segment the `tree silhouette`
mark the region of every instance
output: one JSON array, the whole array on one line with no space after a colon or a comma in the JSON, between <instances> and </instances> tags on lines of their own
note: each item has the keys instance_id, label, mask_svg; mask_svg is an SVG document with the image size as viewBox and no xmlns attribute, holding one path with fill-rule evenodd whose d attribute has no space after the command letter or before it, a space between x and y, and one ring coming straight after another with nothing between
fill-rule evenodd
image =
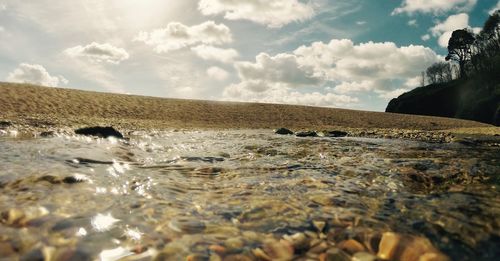
<instances>
[{"instance_id":1,"label":"tree silhouette","mask_svg":"<svg viewBox=\"0 0 500 261\"><path fill-rule=\"evenodd\" d=\"M448 54L446 58L447 61L451 60L457 62L458 62L460 70L460 78L466 77L466 66L467 62L471 59L472 53L472 46L475 40L474 34L470 30L466 29L460 29L453 32L448 44Z\"/></svg>"}]
</instances>

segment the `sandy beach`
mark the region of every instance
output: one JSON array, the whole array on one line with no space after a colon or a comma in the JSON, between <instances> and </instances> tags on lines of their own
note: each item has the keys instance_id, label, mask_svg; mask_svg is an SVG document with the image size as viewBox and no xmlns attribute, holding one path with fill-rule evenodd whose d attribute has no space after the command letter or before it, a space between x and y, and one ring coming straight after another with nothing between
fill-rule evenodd
<instances>
[{"instance_id":1,"label":"sandy beach","mask_svg":"<svg viewBox=\"0 0 500 261\"><path fill-rule=\"evenodd\" d=\"M185 129L199 128L204 129L270 129L282 127L294 129L311 129L320 130L336 128L361 129L387 129L418 130L422 131L458 129L462 132L495 134L499 129L487 124L470 121L446 118L338 109L288 105L249 103L219 102L211 101L170 99L83 91L77 90L45 87L23 84L0 83L0 119L21 126L27 126L37 129L43 129L49 127L77 127L91 125L110 125L129 130L168 129L180 128Z\"/></svg>"}]
</instances>

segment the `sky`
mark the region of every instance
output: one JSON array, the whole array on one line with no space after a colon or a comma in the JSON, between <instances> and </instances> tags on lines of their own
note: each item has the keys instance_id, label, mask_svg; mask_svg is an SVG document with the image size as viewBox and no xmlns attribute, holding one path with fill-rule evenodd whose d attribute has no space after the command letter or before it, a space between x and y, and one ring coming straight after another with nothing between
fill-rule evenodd
<instances>
[{"instance_id":1,"label":"sky","mask_svg":"<svg viewBox=\"0 0 500 261\"><path fill-rule=\"evenodd\" d=\"M446 46L453 30L468 28L478 33L490 13L500 7L500 0L247 0L78 0L64 1L42 0L32 1L0 0L0 81L30 83L47 86L116 93L174 98L295 104L377 111L384 111L389 100L420 85L421 72L433 63L444 60L447 53Z\"/></svg>"}]
</instances>

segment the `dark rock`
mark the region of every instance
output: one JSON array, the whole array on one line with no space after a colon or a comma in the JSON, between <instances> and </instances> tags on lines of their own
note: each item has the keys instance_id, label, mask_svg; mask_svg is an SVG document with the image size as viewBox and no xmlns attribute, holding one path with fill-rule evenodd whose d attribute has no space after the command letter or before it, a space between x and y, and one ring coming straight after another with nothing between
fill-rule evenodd
<instances>
[{"instance_id":1,"label":"dark rock","mask_svg":"<svg viewBox=\"0 0 500 261\"><path fill-rule=\"evenodd\" d=\"M88 179L86 176L82 175L76 175L74 176L68 176L63 179L62 182L68 184L73 184L82 183L89 180Z\"/></svg>"},{"instance_id":2,"label":"dark rock","mask_svg":"<svg viewBox=\"0 0 500 261\"><path fill-rule=\"evenodd\" d=\"M295 135L298 137L318 137L318 134L314 131L307 131L305 132L300 132Z\"/></svg>"},{"instance_id":3,"label":"dark rock","mask_svg":"<svg viewBox=\"0 0 500 261\"><path fill-rule=\"evenodd\" d=\"M347 132L335 130L336 131L331 131L325 132L325 136L330 137L344 137L348 135L348 133Z\"/></svg>"},{"instance_id":4,"label":"dark rock","mask_svg":"<svg viewBox=\"0 0 500 261\"><path fill-rule=\"evenodd\" d=\"M275 134L282 135L292 135L294 134L293 131L290 130L285 128L280 128L276 130L275 133Z\"/></svg>"},{"instance_id":5,"label":"dark rock","mask_svg":"<svg viewBox=\"0 0 500 261\"><path fill-rule=\"evenodd\" d=\"M75 130L75 133L80 135L95 136L105 138L111 137L115 137L120 139L124 138L122 134L112 127L106 127L94 126L96 127L91 127L83 128Z\"/></svg>"},{"instance_id":6,"label":"dark rock","mask_svg":"<svg viewBox=\"0 0 500 261\"><path fill-rule=\"evenodd\" d=\"M93 260L92 255L87 251L86 250L77 248L78 249L67 249L63 251L62 252L58 257L57 260L66 261L89 261Z\"/></svg>"},{"instance_id":7,"label":"dark rock","mask_svg":"<svg viewBox=\"0 0 500 261\"><path fill-rule=\"evenodd\" d=\"M54 131L44 131L46 132L41 132L40 135L42 137L52 137L56 134L55 133Z\"/></svg>"},{"instance_id":8,"label":"dark rock","mask_svg":"<svg viewBox=\"0 0 500 261\"><path fill-rule=\"evenodd\" d=\"M12 126L12 123L8 121L0 121L0 128L4 128Z\"/></svg>"},{"instance_id":9,"label":"dark rock","mask_svg":"<svg viewBox=\"0 0 500 261\"><path fill-rule=\"evenodd\" d=\"M48 182L52 184L60 184L61 182L61 181L58 177L50 175L47 175L43 176L37 179L37 181L44 181Z\"/></svg>"},{"instance_id":10,"label":"dark rock","mask_svg":"<svg viewBox=\"0 0 500 261\"><path fill-rule=\"evenodd\" d=\"M27 261L44 261L45 259L44 255L42 251L43 250L38 249L34 249L23 256L19 259L22 261L26 260Z\"/></svg>"}]
</instances>

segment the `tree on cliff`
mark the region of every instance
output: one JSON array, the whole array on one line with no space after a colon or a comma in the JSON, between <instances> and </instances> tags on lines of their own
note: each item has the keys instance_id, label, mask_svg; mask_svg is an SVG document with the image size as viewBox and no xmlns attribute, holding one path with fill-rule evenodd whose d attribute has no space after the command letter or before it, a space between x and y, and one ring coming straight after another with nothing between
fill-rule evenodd
<instances>
[{"instance_id":1,"label":"tree on cliff","mask_svg":"<svg viewBox=\"0 0 500 261\"><path fill-rule=\"evenodd\" d=\"M453 78L453 72L451 64L446 62L437 62L430 66L426 71L427 78L430 84L434 84L450 82Z\"/></svg>"},{"instance_id":2,"label":"tree on cliff","mask_svg":"<svg viewBox=\"0 0 500 261\"><path fill-rule=\"evenodd\" d=\"M466 67L467 63L471 58L473 54L472 51L472 47L474 43L475 39L474 34L470 30L466 29L461 29L453 32L448 44L448 54L446 58L447 61L451 60L456 62L459 64L460 72L460 78L466 77Z\"/></svg>"}]
</instances>

